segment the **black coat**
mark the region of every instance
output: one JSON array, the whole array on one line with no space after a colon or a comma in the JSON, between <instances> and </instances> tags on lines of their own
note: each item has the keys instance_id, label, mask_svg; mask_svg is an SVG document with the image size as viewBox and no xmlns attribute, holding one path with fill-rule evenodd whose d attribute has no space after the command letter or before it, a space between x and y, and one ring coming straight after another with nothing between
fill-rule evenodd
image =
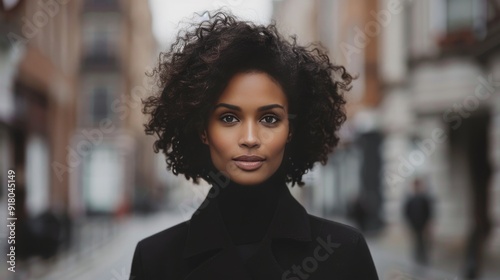
<instances>
[{"instance_id":1,"label":"black coat","mask_svg":"<svg viewBox=\"0 0 500 280\"><path fill-rule=\"evenodd\" d=\"M311 280L338 279L363 279L368 280L379 279L368 247L362 234L355 228L308 214L287 189L280 194L275 214L265 238L261 243L247 246L254 247L256 253L245 258L242 257L247 248L233 245L224 224L217 203L210 203L208 196L202 205L203 210L192 216L191 220L176 225L142 240L137 244L133 258L130 279L135 280L152 279L171 280L214 280L287 279L292 280L307 279Z\"/></svg>"},{"instance_id":2,"label":"black coat","mask_svg":"<svg viewBox=\"0 0 500 280\"><path fill-rule=\"evenodd\" d=\"M414 194L407 198L404 207L405 215L407 220L415 231L423 231L430 220L432 216L432 200L427 194L423 193L417 193L419 194Z\"/></svg>"}]
</instances>

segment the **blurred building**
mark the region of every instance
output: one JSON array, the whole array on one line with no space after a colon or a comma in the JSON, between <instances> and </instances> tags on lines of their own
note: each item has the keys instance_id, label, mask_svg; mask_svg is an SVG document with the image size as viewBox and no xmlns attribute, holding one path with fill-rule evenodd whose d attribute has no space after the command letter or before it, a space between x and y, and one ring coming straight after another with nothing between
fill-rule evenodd
<instances>
[{"instance_id":1,"label":"blurred building","mask_svg":"<svg viewBox=\"0 0 500 280\"><path fill-rule=\"evenodd\" d=\"M55 2L46 5L25 1L10 1L10 6L5 6L2 12L2 44L1 53L2 83L0 116L2 144L2 177L8 168L15 170L19 202L26 205L17 205L19 210L17 214L21 215L24 208L27 212L26 216L35 216L48 210L63 212L67 210L69 180L67 174L59 177L54 168L54 163L67 161L64 147L68 146L70 135L75 126L76 92L76 82L78 78L79 58L79 36L72 36L78 29L78 2L72 2L61 5Z\"/></svg>"},{"instance_id":2,"label":"blurred building","mask_svg":"<svg viewBox=\"0 0 500 280\"><path fill-rule=\"evenodd\" d=\"M354 201L364 201L362 206L367 207L367 228L378 228L381 224L380 214L382 207L382 180L380 175L382 135L378 109L381 98L380 82L378 78L378 35L367 38L358 38L363 31L356 32L352 31L358 26L365 26L370 20L370 11L376 8L377 2L360 0L354 1L335 1L321 0L311 1L285 0L274 2L274 14L280 30L286 34L297 34L299 43L320 42L334 63L344 65L350 73L359 77L352 83L353 87L346 97L348 101L347 114L349 119L341 132L342 143L330 157L326 166L317 165L310 176L310 187L303 190L308 194L305 202L313 213L323 215L346 214Z\"/></svg>"},{"instance_id":3,"label":"blurred building","mask_svg":"<svg viewBox=\"0 0 500 280\"><path fill-rule=\"evenodd\" d=\"M321 214L346 213L349 201L358 194L367 198L371 221L366 228L379 228L384 223L391 225L403 223L401 206L415 178L421 177L435 199L436 213L434 222L435 236L450 252L458 250L465 256L466 270L472 271L476 259L489 250L484 245L488 236L495 246L500 242L499 227L500 207L500 184L498 178L500 162L500 97L497 90L500 85L500 42L499 38L500 8L498 1L441 0L397 1L385 0L373 1L319 0L311 1L283 0L275 2L275 16L283 31L291 34L296 33L302 42L321 41L335 62L346 66L349 72L360 75L349 95L348 120L341 132L343 143L331 157L327 166L319 166L311 197L312 208Z\"/></svg>"},{"instance_id":4,"label":"blurred building","mask_svg":"<svg viewBox=\"0 0 500 280\"><path fill-rule=\"evenodd\" d=\"M157 160L153 153L151 140L144 135L140 100L150 94L149 83L145 74L154 60L156 42L152 35L151 16L148 1L111 0L45 1L0 1L0 179L6 181L7 169L16 171L16 216L27 224L28 230L36 224L35 220L47 213L58 218L60 223L80 224L95 213L111 218L129 213L138 200L145 204L159 198L152 190L158 183L154 167ZM4 187L0 191L0 206L6 210L6 191ZM144 190L141 195L136 195L137 190ZM23 229L19 228L19 237Z\"/></svg>"},{"instance_id":5,"label":"blurred building","mask_svg":"<svg viewBox=\"0 0 500 280\"><path fill-rule=\"evenodd\" d=\"M401 24L398 28L391 22L391 28L386 29L384 42L385 54L382 64L385 68L384 84L387 89L385 113L387 120L391 119L391 108L403 107L411 114L408 122L399 124L400 132L395 134L393 123L385 123L389 135L398 135L400 142L400 154L387 145L386 177L388 187L387 196L389 201L397 202L405 185L415 176L423 177L430 191L436 197L435 237L451 251L457 248L466 254L465 266L466 274L475 275L481 255L487 255L489 247L484 246L487 239L494 244L500 244L498 220L500 216L500 206L494 201L500 201L500 182L496 180L500 161L499 152L500 147L499 134L500 128L498 124L500 104L498 92L500 42L497 37L500 17L498 1L430 1L426 0L404 5L399 17ZM392 206L387 208L387 218L393 221L398 219L395 202ZM404 53L405 60L396 63L392 57L393 53ZM388 6L389 1L381 1L382 7ZM400 69L405 75L399 74Z\"/></svg>"},{"instance_id":6,"label":"blurred building","mask_svg":"<svg viewBox=\"0 0 500 280\"><path fill-rule=\"evenodd\" d=\"M75 169L71 193L72 209L77 216L83 213L104 214L127 212L134 200L135 187L153 186L155 176L148 176L151 172L153 163L151 147L144 137L141 112L141 98L148 96L148 84L145 74L152 62L155 45L151 25L151 16L147 2L110 0L104 1L89 1L83 1L81 21L82 49L80 79L78 87L79 95L78 127L73 136L71 146L75 160L80 163Z\"/></svg>"}]
</instances>

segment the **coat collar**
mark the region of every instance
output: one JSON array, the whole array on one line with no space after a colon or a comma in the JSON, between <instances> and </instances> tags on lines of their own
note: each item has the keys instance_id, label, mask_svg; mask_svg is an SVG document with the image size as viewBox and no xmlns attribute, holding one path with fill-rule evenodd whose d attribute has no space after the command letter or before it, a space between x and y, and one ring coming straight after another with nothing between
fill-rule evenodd
<instances>
[{"instance_id":1,"label":"coat collar","mask_svg":"<svg viewBox=\"0 0 500 280\"><path fill-rule=\"evenodd\" d=\"M225 227L218 205L213 199L213 186L203 202L188 222L189 227L188 234L183 253L183 258L187 258L214 249L229 248L233 245L231 239ZM308 214L304 208L291 194L286 184L284 182L277 185L280 190L278 198L278 204L269 228L268 234L271 239L279 238L283 238L306 242L312 240Z\"/></svg>"}]
</instances>

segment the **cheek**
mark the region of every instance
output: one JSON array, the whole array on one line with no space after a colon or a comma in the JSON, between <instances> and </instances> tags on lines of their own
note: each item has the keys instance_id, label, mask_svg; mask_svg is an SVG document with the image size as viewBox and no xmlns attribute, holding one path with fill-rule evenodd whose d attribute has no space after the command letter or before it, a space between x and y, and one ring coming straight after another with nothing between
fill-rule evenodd
<instances>
[{"instance_id":1,"label":"cheek","mask_svg":"<svg viewBox=\"0 0 500 280\"><path fill-rule=\"evenodd\" d=\"M283 122L279 127L273 128L265 128L260 130L258 134L260 140L268 146L276 146L285 145L287 140L289 131L288 127L289 127L288 121L283 121Z\"/></svg>"},{"instance_id":2,"label":"cheek","mask_svg":"<svg viewBox=\"0 0 500 280\"><path fill-rule=\"evenodd\" d=\"M231 136L231 135L227 133L227 130L221 129L222 128L215 126L213 126L209 128L209 132L208 134L210 145L211 150L219 156L223 156L226 151L227 154L228 146L229 148L232 141Z\"/></svg>"},{"instance_id":3,"label":"cheek","mask_svg":"<svg viewBox=\"0 0 500 280\"><path fill-rule=\"evenodd\" d=\"M267 133L265 137L266 141L266 145L268 148L270 153L273 153L274 155L278 155L284 152L285 147L288 135L287 131L284 129L281 131L271 133Z\"/></svg>"}]
</instances>

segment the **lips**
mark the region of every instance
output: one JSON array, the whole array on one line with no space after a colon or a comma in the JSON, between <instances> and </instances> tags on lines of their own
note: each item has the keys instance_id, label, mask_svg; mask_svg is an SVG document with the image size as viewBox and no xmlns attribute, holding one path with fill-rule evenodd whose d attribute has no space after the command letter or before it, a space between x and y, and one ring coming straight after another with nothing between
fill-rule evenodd
<instances>
[{"instance_id":1,"label":"lips","mask_svg":"<svg viewBox=\"0 0 500 280\"><path fill-rule=\"evenodd\" d=\"M244 156L240 156L233 159L236 166L237 166L241 169L246 171L250 171L255 170L262 166L263 162L265 159L262 157L254 155L242 155Z\"/></svg>"},{"instance_id":2,"label":"lips","mask_svg":"<svg viewBox=\"0 0 500 280\"><path fill-rule=\"evenodd\" d=\"M259 156L253 155L242 155L244 156L240 156L233 159L239 161L244 161L248 162L253 161L251 162L259 161L263 161L264 159L264 158Z\"/></svg>"}]
</instances>

